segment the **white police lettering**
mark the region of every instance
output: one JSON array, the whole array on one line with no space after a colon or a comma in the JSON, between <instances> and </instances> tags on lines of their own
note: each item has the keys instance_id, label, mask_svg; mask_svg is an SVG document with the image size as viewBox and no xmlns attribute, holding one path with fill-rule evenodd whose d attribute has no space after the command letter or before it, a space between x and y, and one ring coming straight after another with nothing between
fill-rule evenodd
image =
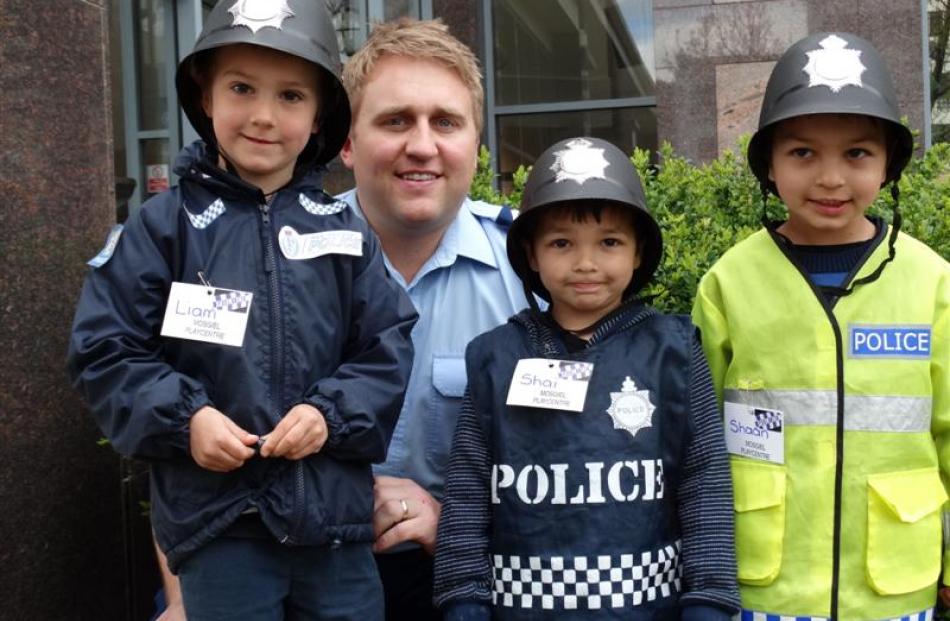
<instances>
[{"instance_id":1,"label":"white police lettering","mask_svg":"<svg viewBox=\"0 0 950 621\"><path fill-rule=\"evenodd\" d=\"M850 345L849 352L851 357L862 358L917 358L926 359L930 357L931 349L931 326L865 325L850 325Z\"/></svg>"},{"instance_id":2,"label":"white police lettering","mask_svg":"<svg viewBox=\"0 0 950 621\"><path fill-rule=\"evenodd\" d=\"M491 478L491 495L493 504L499 504L504 500L517 500L525 504L577 505L600 504L612 502L652 501L664 498L664 483L663 462L659 459L652 460L619 461L609 465L602 462L590 462L583 464L584 472L572 471L569 464L552 464L545 466L534 464L525 465L519 469L509 464L493 464Z\"/></svg>"}]
</instances>

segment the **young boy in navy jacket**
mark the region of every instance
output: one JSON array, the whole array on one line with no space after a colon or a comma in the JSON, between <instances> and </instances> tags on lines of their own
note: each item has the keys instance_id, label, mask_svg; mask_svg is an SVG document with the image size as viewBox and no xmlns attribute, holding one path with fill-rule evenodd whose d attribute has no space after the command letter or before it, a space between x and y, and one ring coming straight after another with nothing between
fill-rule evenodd
<instances>
[{"instance_id":1,"label":"young boy in navy jacket","mask_svg":"<svg viewBox=\"0 0 950 621\"><path fill-rule=\"evenodd\" d=\"M528 291L551 303L544 314L536 306L474 340L467 349L468 388L455 436L437 542L435 593L449 620L602 619L727 619L738 610L733 547L732 499L722 427L709 374L695 330L687 317L662 315L635 298L659 265L662 242L659 227L648 211L639 179L629 159L613 145L590 137L559 142L543 153L529 175L519 216L508 235L508 256Z\"/></svg>"},{"instance_id":2,"label":"young boy in navy jacket","mask_svg":"<svg viewBox=\"0 0 950 621\"><path fill-rule=\"evenodd\" d=\"M382 619L382 594L372 555L372 462L382 461L400 408L413 356L409 337L416 315L407 297L386 274L377 240L360 216L322 192L319 168L337 154L349 130L349 105L341 84L335 31L322 3L308 0L224 0L213 9L193 52L180 64L176 83L182 106L203 140L185 149L175 164L181 184L145 203L93 262L78 306L70 344L69 369L107 438L119 452L151 462L151 516L156 539L180 579L188 619Z\"/></svg>"}]
</instances>

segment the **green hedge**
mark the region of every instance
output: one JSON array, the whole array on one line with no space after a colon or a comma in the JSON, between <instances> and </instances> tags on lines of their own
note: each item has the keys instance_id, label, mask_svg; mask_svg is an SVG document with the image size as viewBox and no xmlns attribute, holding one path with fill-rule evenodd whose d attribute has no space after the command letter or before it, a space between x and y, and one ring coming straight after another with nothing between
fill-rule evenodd
<instances>
[{"instance_id":1,"label":"green hedge","mask_svg":"<svg viewBox=\"0 0 950 621\"><path fill-rule=\"evenodd\" d=\"M656 306L667 312L689 312L699 279L724 251L759 228L762 208L762 201L757 182L748 169L744 156L728 151L711 163L696 165L675 154L670 144L663 144L658 153L659 165L651 165L651 155L647 150L636 149L631 158L643 180L649 206L662 227L665 246L664 257L653 284L647 291ZM900 199L904 231L926 243L944 257L950 259L950 144L939 144L911 162L900 181ZM527 173L523 168L514 174L513 192L502 194L493 190L489 152L483 147L480 154L478 171L471 189L473 198L517 206ZM890 219L891 193L882 191L871 211ZM767 206L769 217L777 219L784 218L784 208L773 196ZM744 153L746 141L739 145L739 153Z\"/></svg>"}]
</instances>

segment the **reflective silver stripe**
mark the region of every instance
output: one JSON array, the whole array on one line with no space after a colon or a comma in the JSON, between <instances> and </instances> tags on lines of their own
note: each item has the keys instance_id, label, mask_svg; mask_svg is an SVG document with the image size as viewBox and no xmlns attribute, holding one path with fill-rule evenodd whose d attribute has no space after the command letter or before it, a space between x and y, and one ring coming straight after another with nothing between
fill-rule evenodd
<instances>
[{"instance_id":1,"label":"reflective silver stripe","mask_svg":"<svg viewBox=\"0 0 950 621\"><path fill-rule=\"evenodd\" d=\"M831 621L826 617L784 615L743 609L740 613L733 617L733 621ZM933 621L934 617L934 610L933 608L899 617L888 618L880 621Z\"/></svg>"},{"instance_id":2,"label":"reflective silver stripe","mask_svg":"<svg viewBox=\"0 0 950 621\"><path fill-rule=\"evenodd\" d=\"M929 432L931 423L932 397L886 396L867 396L845 395L845 431L903 432L912 433ZM781 411L784 415L784 424L792 426L831 426L837 423L837 397L835 392L826 390L804 391L782 390L745 390L725 389L724 401Z\"/></svg>"}]
</instances>

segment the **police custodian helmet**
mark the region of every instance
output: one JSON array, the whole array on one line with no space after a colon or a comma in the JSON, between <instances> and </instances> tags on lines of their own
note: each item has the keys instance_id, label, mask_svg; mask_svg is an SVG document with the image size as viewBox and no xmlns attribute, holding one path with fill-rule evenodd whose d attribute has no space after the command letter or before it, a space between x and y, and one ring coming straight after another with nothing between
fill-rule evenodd
<instances>
[{"instance_id":1,"label":"police custodian helmet","mask_svg":"<svg viewBox=\"0 0 950 621\"><path fill-rule=\"evenodd\" d=\"M851 34L839 32L813 34L794 43L778 61L772 72L766 88L757 131L750 141L747 154L750 167L763 189L777 195L777 189L768 177L771 158L771 136L776 124L786 119L813 114L859 114L879 119L888 125L889 153L885 183L897 181L912 155L913 139L910 130L901 123L895 90L885 63L877 51L868 41Z\"/></svg>"},{"instance_id":2,"label":"police custodian helmet","mask_svg":"<svg viewBox=\"0 0 950 621\"><path fill-rule=\"evenodd\" d=\"M649 212L640 179L629 157L613 144L597 138L579 137L557 142L542 153L531 170L523 192L519 217L514 220L507 237L507 253L514 270L525 285L525 289L550 302L550 294L544 287L537 272L530 268L525 247L526 235L533 221L544 208L576 201L606 201L631 210L634 215L641 262L624 294L627 299L649 282L659 263L662 253L662 239L659 227Z\"/></svg>"},{"instance_id":3,"label":"police custodian helmet","mask_svg":"<svg viewBox=\"0 0 950 621\"><path fill-rule=\"evenodd\" d=\"M204 53L226 45L247 44L261 46L296 56L317 65L325 76L319 83L321 102L319 109L319 131L312 136L298 159L298 165L316 166L327 163L337 155L348 135L350 124L350 109L347 96L340 80L341 66L336 34L324 2L316 0L220 0L209 15L191 53L181 61L175 78L180 104L196 131L208 145L217 148L211 121L204 112L202 105L202 89L196 69L196 60Z\"/></svg>"}]
</instances>

